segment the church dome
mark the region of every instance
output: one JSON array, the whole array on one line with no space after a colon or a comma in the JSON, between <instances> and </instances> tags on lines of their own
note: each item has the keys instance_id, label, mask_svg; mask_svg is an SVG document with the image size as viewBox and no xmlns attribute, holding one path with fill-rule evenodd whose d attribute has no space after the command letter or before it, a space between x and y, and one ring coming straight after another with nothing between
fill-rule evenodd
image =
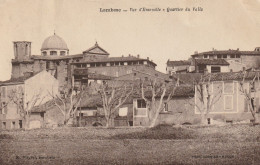
<instances>
[{"instance_id":1,"label":"church dome","mask_svg":"<svg viewBox=\"0 0 260 165\"><path fill-rule=\"evenodd\" d=\"M60 50L68 50L68 48L66 42L60 37L54 33L55 34L45 39L42 45L41 50L49 50L53 49Z\"/></svg>"}]
</instances>

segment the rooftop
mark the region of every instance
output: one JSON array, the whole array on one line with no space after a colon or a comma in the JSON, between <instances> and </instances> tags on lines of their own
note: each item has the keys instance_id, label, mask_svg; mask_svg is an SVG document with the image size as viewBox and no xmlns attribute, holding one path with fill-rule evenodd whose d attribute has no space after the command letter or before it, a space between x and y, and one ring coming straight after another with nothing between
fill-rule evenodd
<instances>
[{"instance_id":1,"label":"rooftop","mask_svg":"<svg viewBox=\"0 0 260 165\"><path fill-rule=\"evenodd\" d=\"M195 62L200 65L229 65L229 64L226 60L222 59L195 59Z\"/></svg>"},{"instance_id":2,"label":"rooftop","mask_svg":"<svg viewBox=\"0 0 260 165\"><path fill-rule=\"evenodd\" d=\"M92 54L105 55L109 55L109 53L98 45L97 41L94 46L90 48L85 51L83 51L83 54Z\"/></svg>"},{"instance_id":3,"label":"rooftop","mask_svg":"<svg viewBox=\"0 0 260 165\"><path fill-rule=\"evenodd\" d=\"M208 55L212 55L216 54L214 55L223 54L232 54L247 55L260 55L260 51L240 51L239 49L235 50L229 49L231 50L215 50L209 51L198 53L196 53L190 56Z\"/></svg>"},{"instance_id":4,"label":"rooftop","mask_svg":"<svg viewBox=\"0 0 260 165\"><path fill-rule=\"evenodd\" d=\"M172 61L168 60L167 62L167 66L178 66L189 65L192 63L190 61L186 60L176 61Z\"/></svg>"},{"instance_id":5,"label":"rooftop","mask_svg":"<svg viewBox=\"0 0 260 165\"><path fill-rule=\"evenodd\" d=\"M235 80L240 81L244 79L247 80L253 80L255 78L260 78L260 71L251 71L247 72L246 71L242 72L235 72L219 73L211 73L207 74L202 77L204 81L222 81Z\"/></svg>"},{"instance_id":6,"label":"rooftop","mask_svg":"<svg viewBox=\"0 0 260 165\"><path fill-rule=\"evenodd\" d=\"M41 50L59 49L60 50L68 50L68 48L66 42L59 36L54 33L54 35L47 37L44 41L42 45Z\"/></svg>"}]
</instances>

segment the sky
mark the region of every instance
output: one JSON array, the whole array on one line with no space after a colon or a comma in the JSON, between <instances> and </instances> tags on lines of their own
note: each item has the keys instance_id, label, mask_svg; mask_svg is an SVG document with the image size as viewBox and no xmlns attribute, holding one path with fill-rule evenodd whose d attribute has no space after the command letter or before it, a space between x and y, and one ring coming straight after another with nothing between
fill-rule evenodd
<instances>
[{"instance_id":1,"label":"sky","mask_svg":"<svg viewBox=\"0 0 260 165\"><path fill-rule=\"evenodd\" d=\"M245 50L254 50L255 47L260 46L260 0L130 0L58 0L0 0L0 80L8 80L11 76L11 61L14 57L13 46L13 41L32 41L32 55L40 55L41 46L45 38L54 34L54 32L65 40L68 46L71 55L81 53L94 45L96 41L103 48L110 53L111 57L132 55L137 56L138 53L142 59L147 57L157 64L157 70L166 73L166 64L167 60L186 60L196 51L200 52L212 50L214 48L218 50L236 49ZM155 8L166 9L164 12L140 12L139 8ZM168 12L166 8L191 8L189 12L182 11ZM129 10L126 12L100 12L100 8L105 9L114 9ZM193 7L200 7L204 11L192 11ZM137 12L130 12L129 8L136 8Z\"/></svg>"}]
</instances>

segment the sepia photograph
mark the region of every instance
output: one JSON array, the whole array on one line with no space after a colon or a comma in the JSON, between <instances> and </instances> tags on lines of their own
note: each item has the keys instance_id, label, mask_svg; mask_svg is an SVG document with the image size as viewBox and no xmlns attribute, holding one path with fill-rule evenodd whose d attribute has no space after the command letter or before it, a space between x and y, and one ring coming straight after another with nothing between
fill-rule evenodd
<instances>
[{"instance_id":1,"label":"sepia photograph","mask_svg":"<svg viewBox=\"0 0 260 165\"><path fill-rule=\"evenodd\" d=\"M111 165L260 165L260 0L72 0L0 0L0 165L50 165Z\"/></svg>"}]
</instances>

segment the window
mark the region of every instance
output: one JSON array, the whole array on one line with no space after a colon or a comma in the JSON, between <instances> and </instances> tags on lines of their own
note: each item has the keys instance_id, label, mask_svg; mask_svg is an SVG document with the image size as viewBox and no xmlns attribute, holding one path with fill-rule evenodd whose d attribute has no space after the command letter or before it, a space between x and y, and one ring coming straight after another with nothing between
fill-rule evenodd
<instances>
[{"instance_id":1,"label":"window","mask_svg":"<svg viewBox=\"0 0 260 165\"><path fill-rule=\"evenodd\" d=\"M236 55L232 54L231 53L230 58L235 58L235 56Z\"/></svg>"},{"instance_id":2,"label":"window","mask_svg":"<svg viewBox=\"0 0 260 165\"><path fill-rule=\"evenodd\" d=\"M6 114L7 112L7 104L4 102L2 102L1 106L2 114Z\"/></svg>"},{"instance_id":3,"label":"window","mask_svg":"<svg viewBox=\"0 0 260 165\"><path fill-rule=\"evenodd\" d=\"M44 56L48 55L47 54L47 52L45 51L41 54Z\"/></svg>"},{"instance_id":4,"label":"window","mask_svg":"<svg viewBox=\"0 0 260 165\"><path fill-rule=\"evenodd\" d=\"M137 100L137 108L146 108L146 104L145 100L141 99L139 100Z\"/></svg>"},{"instance_id":5,"label":"window","mask_svg":"<svg viewBox=\"0 0 260 165\"><path fill-rule=\"evenodd\" d=\"M90 66L91 67L95 67L95 63L91 63Z\"/></svg>"},{"instance_id":6,"label":"window","mask_svg":"<svg viewBox=\"0 0 260 165\"><path fill-rule=\"evenodd\" d=\"M227 58L227 54L225 54L224 53L223 58Z\"/></svg>"},{"instance_id":7,"label":"window","mask_svg":"<svg viewBox=\"0 0 260 165\"><path fill-rule=\"evenodd\" d=\"M60 55L63 56L67 53L64 51L60 51Z\"/></svg>"},{"instance_id":8,"label":"window","mask_svg":"<svg viewBox=\"0 0 260 165\"><path fill-rule=\"evenodd\" d=\"M6 87L2 87L2 97L5 98L6 96Z\"/></svg>"},{"instance_id":9,"label":"window","mask_svg":"<svg viewBox=\"0 0 260 165\"><path fill-rule=\"evenodd\" d=\"M57 51L50 51L50 55L57 55Z\"/></svg>"},{"instance_id":10,"label":"window","mask_svg":"<svg viewBox=\"0 0 260 165\"><path fill-rule=\"evenodd\" d=\"M2 129L6 129L6 122L2 122Z\"/></svg>"},{"instance_id":11,"label":"window","mask_svg":"<svg viewBox=\"0 0 260 165\"><path fill-rule=\"evenodd\" d=\"M217 58L220 59L222 58L222 55L217 55Z\"/></svg>"},{"instance_id":12,"label":"window","mask_svg":"<svg viewBox=\"0 0 260 165\"><path fill-rule=\"evenodd\" d=\"M48 60L46 63L46 69L48 70L50 67L50 62Z\"/></svg>"},{"instance_id":13,"label":"window","mask_svg":"<svg viewBox=\"0 0 260 165\"><path fill-rule=\"evenodd\" d=\"M134 63L130 62L127 62L127 65L132 65Z\"/></svg>"},{"instance_id":14,"label":"window","mask_svg":"<svg viewBox=\"0 0 260 165\"><path fill-rule=\"evenodd\" d=\"M227 95L225 96L224 97L224 106L225 110L227 110L228 111L233 109L233 96L231 95Z\"/></svg>"},{"instance_id":15,"label":"window","mask_svg":"<svg viewBox=\"0 0 260 165\"><path fill-rule=\"evenodd\" d=\"M15 129L15 122L12 122L11 127L11 129Z\"/></svg>"},{"instance_id":16,"label":"window","mask_svg":"<svg viewBox=\"0 0 260 165\"><path fill-rule=\"evenodd\" d=\"M217 73L221 71L220 67L213 67L212 65L211 69L211 73Z\"/></svg>"},{"instance_id":17,"label":"window","mask_svg":"<svg viewBox=\"0 0 260 165\"><path fill-rule=\"evenodd\" d=\"M121 116L127 116L128 112L128 107L123 107L125 108L120 108L119 111L119 116L123 117Z\"/></svg>"},{"instance_id":18,"label":"window","mask_svg":"<svg viewBox=\"0 0 260 165\"><path fill-rule=\"evenodd\" d=\"M204 58L208 58L208 55L204 55Z\"/></svg>"},{"instance_id":19,"label":"window","mask_svg":"<svg viewBox=\"0 0 260 165\"><path fill-rule=\"evenodd\" d=\"M19 120L19 128L22 128L22 120Z\"/></svg>"},{"instance_id":20,"label":"window","mask_svg":"<svg viewBox=\"0 0 260 165\"><path fill-rule=\"evenodd\" d=\"M143 62L144 61L139 61L139 65L140 63L142 66Z\"/></svg>"},{"instance_id":21,"label":"window","mask_svg":"<svg viewBox=\"0 0 260 165\"><path fill-rule=\"evenodd\" d=\"M166 103L164 103L163 111L166 112L168 112L168 104Z\"/></svg>"},{"instance_id":22,"label":"window","mask_svg":"<svg viewBox=\"0 0 260 165\"><path fill-rule=\"evenodd\" d=\"M240 55L238 54L237 53L236 58L240 58Z\"/></svg>"}]
</instances>

